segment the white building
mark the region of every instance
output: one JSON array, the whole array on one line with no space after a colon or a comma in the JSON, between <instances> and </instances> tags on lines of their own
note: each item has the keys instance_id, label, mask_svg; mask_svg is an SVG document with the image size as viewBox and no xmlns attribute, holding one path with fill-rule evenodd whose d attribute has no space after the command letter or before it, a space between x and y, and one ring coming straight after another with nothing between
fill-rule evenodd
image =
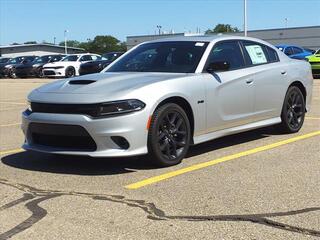
<instances>
[{"instance_id":1,"label":"white building","mask_svg":"<svg viewBox=\"0 0 320 240\"><path fill-rule=\"evenodd\" d=\"M52 54L64 54L65 50L64 46L53 45L49 44L22 44L20 45L16 45L0 46L0 57L7 57L28 56L40 56ZM67 53L70 54L81 53L85 52L85 50L81 48L67 47Z\"/></svg>"}]
</instances>

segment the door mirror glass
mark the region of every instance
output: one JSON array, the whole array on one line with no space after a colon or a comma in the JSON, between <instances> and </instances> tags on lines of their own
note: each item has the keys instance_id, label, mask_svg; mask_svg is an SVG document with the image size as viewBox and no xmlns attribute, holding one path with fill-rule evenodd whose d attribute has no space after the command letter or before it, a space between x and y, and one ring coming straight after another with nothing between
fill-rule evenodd
<instances>
[{"instance_id":1,"label":"door mirror glass","mask_svg":"<svg viewBox=\"0 0 320 240\"><path fill-rule=\"evenodd\" d=\"M230 68L230 63L226 61L216 61L218 62L213 62L209 64L206 70L207 72L211 73L219 71L228 71Z\"/></svg>"}]
</instances>

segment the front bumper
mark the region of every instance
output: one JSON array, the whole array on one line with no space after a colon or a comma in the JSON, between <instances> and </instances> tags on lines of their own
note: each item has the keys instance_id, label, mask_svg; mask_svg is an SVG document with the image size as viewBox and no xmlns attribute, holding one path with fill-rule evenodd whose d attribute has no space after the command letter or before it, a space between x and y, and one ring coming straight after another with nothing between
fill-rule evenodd
<instances>
[{"instance_id":1,"label":"front bumper","mask_svg":"<svg viewBox=\"0 0 320 240\"><path fill-rule=\"evenodd\" d=\"M29 114L27 111L22 114L22 129L25 136L25 142L22 147L27 150L31 150L48 153L74 155L82 155L94 157L117 157L141 155L147 153L147 140L148 132L146 128L148 116L147 111L144 110L130 114L120 116L95 119L82 115L65 114L33 113ZM41 143L35 142L33 130L31 126L36 123L45 124L49 124L57 126L77 126L83 128L93 140L96 146L95 150L87 150L64 147L58 147ZM119 145L114 141L114 137L120 137L125 139L129 143L129 147L125 149ZM69 132L65 132L66 137L70 137ZM58 136L63 138L63 135Z\"/></svg>"},{"instance_id":2,"label":"front bumper","mask_svg":"<svg viewBox=\"0 0 320 240\"><path fill-rule=\"evenodd\" d=\"M320 62L310 62L312 69L312 73L314 77L319 78L320 78Z\"/></svg>"},{"instance_id":3,"label":"front bumper","mask_svg":"<svg viewBox=\"0 0 320 240\"><path fill-rule=\"evenodd\" d=\"M65 75L65 68L56 69L52 68L43 68L43 70L42 71L44 76L53 77L64 77Z\"/></svg>"}]
</instances>

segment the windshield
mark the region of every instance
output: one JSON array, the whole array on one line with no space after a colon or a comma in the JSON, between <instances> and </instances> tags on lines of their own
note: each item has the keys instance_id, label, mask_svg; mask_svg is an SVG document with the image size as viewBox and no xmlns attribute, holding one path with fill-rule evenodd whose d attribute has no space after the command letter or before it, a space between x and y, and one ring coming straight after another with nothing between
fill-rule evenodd
<instances>
[{"instance_id":1,"label":"windshield","mask_svg":"<svg viewBox=\"0 0 320 240\"><path fill-rule=\"evenodd\" d=\"M7 58L0 58L0 63L5 63L9 61L11 59Z\"/></svg>"},{"instance_id":2,"label":"windshield","mask_svg":"<svg viewBox=\"0 0 320 240\"><path fill-rule=\"evenodd\" d=\"M19 63L25 59L22 57L17 57L12 59L7 63L14 64Z\"/></svg>"},{"instance_id":3,"label":"windshield","mask_svg":"<svg viewBox=\"0 0 320 240\"><path fill-rule=\"evenodd\" d=\"M107 70L107 72L162 72L185 73L194 73L203 54L208 44L207 42L178 41L174 42L160 42L143 44L138 47L126 55Z\"/></svg>"},{"instance_id":4,"label":"windshield","mask_svg":"<svg viewBox=\"0 0 320 240\"><path fill-rule=\"evenodd\" d=\"M37 57L33 62L34 63L47 63L49 61L50 57L51 56L45 56L41 57Z\"/></svg>"},{"instance_id":5,"label":"windshield","mask_svg":"<svg viewBox=\"0 0 320 240\"><path fill-rule=\"evenodd\" d=\"M78 55L70 55L61 60L62 61L66 62L67 61L77 61L78 60L80 56Z\"/></svg>"}]
</instances>

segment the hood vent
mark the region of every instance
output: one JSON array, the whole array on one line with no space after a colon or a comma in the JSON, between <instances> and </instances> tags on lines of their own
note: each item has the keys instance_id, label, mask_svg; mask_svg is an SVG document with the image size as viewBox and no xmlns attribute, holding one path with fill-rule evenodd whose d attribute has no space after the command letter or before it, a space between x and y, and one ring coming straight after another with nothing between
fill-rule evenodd
<instances>
[{"instance_id":1,"label":"hood vent","mask_svg":"<svg viewBox=\"0 0 320 240\"><path fill-rule=\"evenodd\" d=\"M95 80L72 80L68 82L70 83L68 84L73 85L86 85L96 82Z\"/></svg>"}]
</instances>

